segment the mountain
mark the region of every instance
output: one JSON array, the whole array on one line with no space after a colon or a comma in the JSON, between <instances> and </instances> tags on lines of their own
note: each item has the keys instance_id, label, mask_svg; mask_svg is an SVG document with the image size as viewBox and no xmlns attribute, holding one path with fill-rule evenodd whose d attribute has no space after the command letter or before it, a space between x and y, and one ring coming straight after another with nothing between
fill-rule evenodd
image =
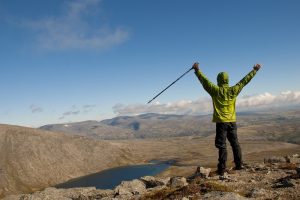
<instances>
[{"instance_id":1,"label":"mountain","mask_svg":"<svg viewBox=\"0 0 300 200\"><path fill-rule=\"evenodd\" d=\"M40 127L40 129L45 130L56 132L61 132L65 133L69 135L79 135L89 137L95 139L104 139L108 140L117 139L129 139L134 138L134 134L132 130L128 129L118 128L120 127L109 126L103 123L96 121L85 121L81 122L64 124L55 124L47 125Z\"/></svg>"},{"instance_id":2,"label":"mountain","mask_svg":"<svg viewBox=\"0 0 300 200\"><path fill-rule=\"evenodd\" d=\"M0 198L7 194L23 192L30 192L77 177L100 171L105 169L127 164L132 162L128 150L120 145L113 144L107 141L92 140L79 136L69 136L61 133L57 133L35 129L16 126L4 125L0 125Z\"/></svg>"},{"instance_id":3,"label":"mountain","mask_svg":"<svg viewBox=\"0 0 300 200\"><path fill-rule=\"evenodd\" d=\"M215 133L215 124L211 122L212 115L193 116L187 115L167 115L151 113L135 116L121 116L105 120L98 122L94 121L90 121L68 124L61 124L47 125L39 128L59 132L64 132L69 134L82 135L93 138L100 139L131 139L136 138L140 139L155 138L164 138L184 136L214 137ZM245 112L237 113L237 120L239 137L252 140L262 140L281 141L300 144L300 128L299 124L300 118L300 109L275 109L252 112Z\"/></svg>"},{"instance_id":4,"label":"mountain","mask_svg":"<svg viewBox=\"0 0 300 200\"><path fill-rule=\"evenodd\" d=\"M150 113L136 116L122 116L104 120L100 122L92 121L81 122L69 124L55 124L42 126L40 129L58 132L70 133L78 135L82 135L98 139L111 139L154 138L163 138L194 135L197 136L206 136L211 134L213 129L213 124L211 123L211 116L199 116L177 115L166 115Z\"/></svg>"}]
</instances>

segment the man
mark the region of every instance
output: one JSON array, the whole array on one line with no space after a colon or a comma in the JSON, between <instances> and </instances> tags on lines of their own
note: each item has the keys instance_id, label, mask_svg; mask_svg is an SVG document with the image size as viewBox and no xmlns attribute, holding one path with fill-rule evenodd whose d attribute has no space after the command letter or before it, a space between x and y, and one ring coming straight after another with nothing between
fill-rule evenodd
<instances>
[{"instance_id":1,"label":"man","mask_svg":"<svg viewBox=\"0 0 300 200\"><path fill-rule=\"evenodd\" d=\"M199 63L194 63L193 67L196 75L201 83L203 87L210 95L212 99L213 103L214 112L213 113L213 120L216 124L216 130L215 145L219 151L218 167L217 172L220 176L224 176L225 168L226 170L227 153L226 142L226 138L228 139L232 148L236 170L239 170L243 168L241 148L240 147L237 136L236 115L235 107L236 99L238 95L246 84L249 83L261 66L260 64L255 64L252 71L250 72L241 80L235 85L231 87L229 85L229 78L227 72L222 72L218 74L217 79L218 84L216 85L209 81L205 76L199 69Z\"/></svg>"}]
</instances>

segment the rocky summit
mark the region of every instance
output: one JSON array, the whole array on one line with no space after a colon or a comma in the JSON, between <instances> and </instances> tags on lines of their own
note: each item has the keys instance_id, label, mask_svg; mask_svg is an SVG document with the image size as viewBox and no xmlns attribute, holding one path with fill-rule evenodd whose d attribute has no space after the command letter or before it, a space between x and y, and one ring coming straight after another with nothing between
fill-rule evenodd
<instances>
[{"instance_id":1,"label":"rocky summit","mask_svg":"<svg viewBox=\"0 0 300 200\"><path fill-rule=\"evenodd\" d=\"M153 199L179 199L183 200L194 199L203 199L212 200L216 199L227 200L260 199L300 199L300 156L297 154L284 157L271 157L265 158L263 163L252 163L244 165L244 169L240 170L229 169L224 177L219 177L215 172L209 168L201 167L197 168L195 174L187 177L157 177L147 176L130 181L124 181L112 190L101 190L93 187L85 188L76 188L64 189L48 188L31 194L11 195L6 197L5 200L21 200L54 199L77 200L86 200L101 199L105 200L132 199L140 200Z\"/></svg>"}]
</instances>

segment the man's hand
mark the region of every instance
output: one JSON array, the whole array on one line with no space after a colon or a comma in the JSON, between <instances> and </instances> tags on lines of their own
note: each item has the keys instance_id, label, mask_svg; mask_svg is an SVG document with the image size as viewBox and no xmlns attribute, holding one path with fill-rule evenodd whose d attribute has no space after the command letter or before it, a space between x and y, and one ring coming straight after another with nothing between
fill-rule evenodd
<instances>
[{"instance_id":1,"label":"man's hand","mask_svg":"<svg viewBox=\"0 0 300 200\"><path fill-rule=\"evenodd\" d=\"M253 68L254 69L257 71L261 68L261 64L255 64Z\"/></svg>"},{"instance_id":2,"label":"man's hand","mask_svg":"<svg viewBox=\"0 0 300 200\"><path fill-rule=\"evenodd\" d=\"M193 69L196 71L200 70L199 69L199 63L197 62L193 64Z\"/></svg>"}]
</instances>

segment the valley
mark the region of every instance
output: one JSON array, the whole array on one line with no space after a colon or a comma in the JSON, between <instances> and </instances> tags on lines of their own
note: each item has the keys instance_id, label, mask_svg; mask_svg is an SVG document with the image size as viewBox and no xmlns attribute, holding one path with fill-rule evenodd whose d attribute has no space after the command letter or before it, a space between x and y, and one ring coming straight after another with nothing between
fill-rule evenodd
<instances>
[{"instance_id":1,"label":"valley","mask_svg":"<svg viewBox=\"0 0 300 200\"><path fill-rule=\"evenodd\" d=\"M215 169L217 162L217 150L214 145L214 125L211 121L211 115L197 116L187 116L147 114L133 117L119 117L99 122L95 121L89 121L71 124L47 125L38 129L7 125L0 125L0 197L10 194L28 193L61 183L72 179L115 167L141 164L145 164L152 160L158 160L162 161L175 160L174 164L166 170L157 175L162 177L169 176L187 176L193 173L197 166L211 167ZM299 126L300 112L296 110L286 110L281 112L276 111L264 111L253 113L240 113L238 117L238 133L245 163L261 162L265 158L271 156L282 156L300 153L300 142ZM231 148L228 143L228 167L233 166Z\"/></svg>"}]
</instances>

